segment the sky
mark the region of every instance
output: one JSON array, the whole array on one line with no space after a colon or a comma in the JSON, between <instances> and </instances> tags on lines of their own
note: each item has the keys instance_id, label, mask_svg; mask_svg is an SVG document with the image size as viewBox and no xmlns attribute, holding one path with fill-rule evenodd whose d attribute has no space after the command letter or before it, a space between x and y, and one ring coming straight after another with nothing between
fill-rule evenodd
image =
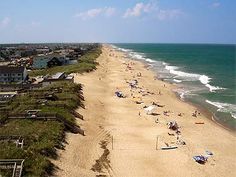
<instances>
[{"instance_id":1,"label":"sky","mask_svg":"<svg viewBox=\"0 0 236 177\"><path fill-rule=\"evenodd\" d=\"M0 43L27 43L50 42L90 42L113 43L215 43L236 44L236 0L0 0Z\"/></svg>"}]
</instances>

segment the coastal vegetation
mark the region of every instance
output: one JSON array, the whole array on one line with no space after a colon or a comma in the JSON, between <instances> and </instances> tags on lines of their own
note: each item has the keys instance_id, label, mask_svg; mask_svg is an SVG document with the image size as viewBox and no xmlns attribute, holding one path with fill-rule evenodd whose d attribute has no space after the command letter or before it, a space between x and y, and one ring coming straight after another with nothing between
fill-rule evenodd
<instances>
[{"instance_id":1,"label":"coastal vegetation","mask_svg":"<svg viewBox=\"0 0 236 177\"><path fill-rule=\"evenodd\" d=\"M7 119L8 115L1 115L2 125L0 129L0 136L20 136L24 141L23 150L10 141L0 141L0 159L26 159L24 166L24 172L25 176L46 176L51 174L53 165L48 158L57 158L56 148L63 149L64 135L64 131L68 129L64 126L63 122L55 121L34 120L33 118L11 120ZM26 110L40 110L40 114L47 113L60 115L65 119L75 125L75 119L71 111L79 107L84 107L81 98L81 84L63 83L60 84L55 84L39 90L36 92L28 92L19 96L6 108L13 111L9 114L19 115L26 114ZM58 100L53 101L47 100L43 97L46 93L55 94ZM8 170L3 176L11 176L12 172ZM59 88L61 93L55 93Z\"/></svg>"},{"instance_id":2,"label":"coastal vegetation","mask_svg":"<svg viewBox=\"0 0 236 177\"><path fill-rule=\"evenodd\" d=\"M75 110L80 107L84 108L83 104L82 85L78 84L66 82L59 82L40 89L32 91L27 91L17 95L15 99L2 108L0 110L0 159L25 159L23 171L23 176L51 176L55 167L49 159L57 159L57 149L63 149L65 141L65 131L72 131L70 126L80 129L79 125L76 125L75 121L75 117L83 118ZM42 70L32 72L31 75L44 75L48 73L52 74L58 72L64 72L68 73L77 72L81 73L91 71L95 69L97 64L95 60L101 53L101 48L97 48L82 56L78 64L63 66ZM1 169L0 176L12 176L12 170L8 169ZM19 147L16 142L12 137L19 137L24 140L23 148ZM27 113L27 110L38 110L38 113L33 116ZM59 121L56 119L47 119L47 115L58 117L64 121ZM12 115L24 117L25 118L12 119L8 118ZM37 119L38 114L45 116L45 119ZM70 124L69 128L65 123Z\"/></svg>"}]
</instances>

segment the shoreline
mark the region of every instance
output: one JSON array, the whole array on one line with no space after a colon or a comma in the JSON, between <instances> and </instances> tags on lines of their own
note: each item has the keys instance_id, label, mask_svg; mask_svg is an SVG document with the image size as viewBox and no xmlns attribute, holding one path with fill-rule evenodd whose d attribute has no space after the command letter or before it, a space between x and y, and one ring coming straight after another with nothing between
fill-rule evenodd
<instances>
[{"instance_id":1,"label":"shoreline","mask_svg":"<svg viewBox=\"0 0 236 177\"><path fill-rule=\"evenodd\" d=\"M182 99L177 92L173 90L173 89L175 89L182 88L176 84L165 81L159 78L158 75L155 70L152 66L150 68L150 64L147 61L143 60L136 59L129 56L128 56L127 52L119 50L118 48L114 48L113 45L109 44L104 44L107 45L114 50L118 52L119 52L123 53L126 57L125 58L129 60L139 62L143 64L145 69L150 70L154 73L153 74L156 78L158 80L164 83L172 85L172 86L176 88L174 88L173 87L172 91L176 96L176 98L195 107L200 110L201 110L201 114L202 113L210 120L218 126L219 126L228 131L234 134L235 132L236 134L236 129L231 128L229 125L225 124L224 125L222 121L216 119L214 114L209 108L205 108L203 104L199 103L194 103L189 100L189 101L185 99ZM148 69L149 68L151 69Z\"/></svg>"},{"instance_id":2,"label":"shoreline","mask_svg":"<svg viewBox=\"0 0 236 177\"><path fill-rule=\"evenodd\" d=\"M217 125L211 120L208 119L203 112L196 118L191 115L197 108L185 101L179 99L173 91L174 85L160 80L155 79L155 74L150 69L146 69L142 62L124 58L124 53L115 51L111 47L104 45L102 49L102 54L98 59L99 65L95 71L81 75L76 73L75 81L84 85L85 108L77 111L84 116L84 120L77 120L77 122L85 131L86 136L82 137L77 135L67 134L67 140L68 144L64 151L60 151L60 157L55 163L58 167L57 176L82 176L87 177L103 175L104 176L116 176L139 177L148 176L152 177L157 176L177 176L175 177L189 176L196 177L201 176L205 177L212 176L219 177L224 176L226 171L228 176L235 176L236 160L234 159L235 155L235 135ZM198 155L204 155L206 150L210 150L214 155L208 159L205 165L200 165L193 160L193 156ZM158 107L156 111L157 115L149 115L143 107L151 105L154 102L165 107ZM180 127L181 135L177 135L175 131L168 129L166 124L171 121L176 121ZM128 83L135 79L138 79L138 88L132 90ZM178 149L161 151L161 147L167 147L177 145ZM121 91L127 97L123 98L119 98L114 94L117 90ZM186 142L186 145L178 144L178 137L182 141ZM144 104L137 104L136 99L141 99ZM161 113L168 110L170 111L168 116ZM141 77L136 76L138 72L142 73ZM197 122L204 122L204 124L194 124ZM179 112L184 114L178 117ZM144 90L144 92L139 93L139 90ZM130 65L131 69L126 68Z\"/></svg>"},{"instance_id":3,"label":"shoreline","mask_svg":"<svg viewBox=\"0 0 236 177\"><path fill-rule=\"evenodd\" d=\"M173 90L172 90L176 96L176 98L183 102L188 104L194 107L198 110L200 110L201 114L205 116L207 118L213 123L217 126L218 126L231 133L236 136L236 132L225 125L222 124L215 119L217 118L214 118L214 113L210 110L206 108L202 107L204 106L196 103L194 103L192 102L187 100L181 99L181 98L178 94L178 93ZM167 83L169 82L163 81L161 82L165 82ZM177 85L174 86L178 87ZM170 82L169 84L171 84Z\"/></svg>"},{"instance_id":4,"label":"shoreline","mask_svg":"<svg viewBox=\"0 0 236 177\"><path fill-rule=\"evenodd\" d=\"M213 123L217 126L224 129L225 130L233 134L234 136L236 132L225 125L222 124L217 121L215 117L214 119L214 113L213 113L208 109L203 107L202 105L193 103L190 101L183 100L183 102L184 102L193 106L200 110L201 114L202 114L207 118ZM181 101L181 98L177 98L180 99Z\"/></svg>"}]
</instances>

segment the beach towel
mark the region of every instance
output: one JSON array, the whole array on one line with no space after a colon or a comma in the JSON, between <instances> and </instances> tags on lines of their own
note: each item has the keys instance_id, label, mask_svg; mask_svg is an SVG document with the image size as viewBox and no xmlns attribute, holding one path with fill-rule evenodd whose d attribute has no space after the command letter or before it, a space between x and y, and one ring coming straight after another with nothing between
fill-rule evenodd
<instances>
[{"instance_id":1,"label":"beach towel","mask_svg":"<svg viewBox=\"0 0 236 177\"><path fill-rule=\"evenodd\" d=\"M151 114L152 112L153 111L154 111L156 107L154 106L149 106L143 109L148 112L147 113L147 114Z\"/></svg>"}]
</instances>

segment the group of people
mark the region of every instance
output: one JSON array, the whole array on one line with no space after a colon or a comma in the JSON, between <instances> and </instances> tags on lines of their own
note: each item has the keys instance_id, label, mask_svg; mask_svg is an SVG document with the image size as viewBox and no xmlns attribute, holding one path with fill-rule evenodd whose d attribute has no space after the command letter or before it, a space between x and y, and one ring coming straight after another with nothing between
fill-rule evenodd
<instances>
[{"instance_id":1,"label":"group of people","mask_svg":"<svg viewBox=\"0 0 236 177\"><path fill-rule=\"evenodd\" d=\"M194 117L196 117L200 115L200 112L196 110L192 113L193 118Z\"/></svg>"}]
</instances>

